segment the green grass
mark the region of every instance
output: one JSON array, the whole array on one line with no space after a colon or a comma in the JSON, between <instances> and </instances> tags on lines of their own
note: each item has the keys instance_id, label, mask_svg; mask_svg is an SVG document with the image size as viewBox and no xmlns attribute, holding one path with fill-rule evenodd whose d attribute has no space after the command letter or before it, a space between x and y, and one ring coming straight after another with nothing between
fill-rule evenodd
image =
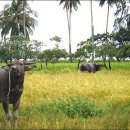
<instances>
[{"instance_id":1,"label":"green grass","mask_svg":"<svg viewBox=\"0 0 130 130\"><path fill-rule=\"evenodd\" d=\"M46 72L54 72L52 73L61 72L65 72L76 71L77 69L77 64L75 63L59 63L51 64L53 63L48 63L48 64L47 68L44 63L42 63L43 65L43 71ZM33 69L37 71L41 70L41 64L39 63L37 63L37 68Z\"/></svg>"},{"instance_id":2,"label":"green grass","mask_svg":"<svg viewBox=\"0 0 130 130\"><path fill-rule=\"evenodd\" d=\"M49 63L47 67L47 69L44 63L41 63L43 64L43 68L42 70L46 73L51 73L49 72L55 73L60 72L64 72L77 71L77 69L78 63L74 62L76 63L54 63L56 64ZM111 63L112 70L130 70L130 61L123 61L119 62L113 61ZM41 65L40 63L37 63L37 68L33 69L36 71L40 71L41 69ZM100 63L100 64L103 62L97 62L97 64ZM107 70L104 68L102 68L102 70ZM108 63L106 63L107 65L108 67ZM82 64L81 62L80 65Z\"/></svg>"},{"instance_id":3,"label":"green grass","mask_svg":"<svg viewBox=\"0 0 130 130\"><path fill-rule=\"evenodd\" d=\"M111 67L112 65L112 70L130 70L130 61L125 61L127 62L112 62Z\"/></svg>"}]
</instances>

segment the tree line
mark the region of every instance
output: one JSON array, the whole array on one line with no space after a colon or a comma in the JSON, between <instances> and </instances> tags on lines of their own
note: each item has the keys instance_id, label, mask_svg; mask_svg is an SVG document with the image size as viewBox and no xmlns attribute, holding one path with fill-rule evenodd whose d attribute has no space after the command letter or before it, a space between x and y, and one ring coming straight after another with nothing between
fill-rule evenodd
<instances>
[{"instance_id":1,"label":"tree line","mask_svg":"<svg viewBox=\"0 0 130 130\"><path fill-rule=\"evenodd\" d=\"M19 59L21 58L25 60L30 59L39 59L46 62L50 61L57 62L60 58L64 58L69 57L69 61L72 62L74 58L77 58L79 62L84 58L91 58L93 63L96 57L100 57L106 67L106 59L109 63L109 69L111 69L110 63L114 56L119 62L122 59L129 58L130 56L129 33L130 35L130 24L129 5L129 1L123 0L99 0L99 6L102 7L106 2L108 6L106 26L106 31L104 34L100 34L94 35L93 12L93 1L95 0L90 0L90 4L91 20L91 37L85 41L78 44L77 51L72 55L71 48L71 19L73 10L78 10L78 6L82 4L80 0L59 0L59 5L64 4L62 9L65 9L68 23L68 34L69 52L67 53L65 49L60 49L58 43L62 42L60 37L56 36L50 39L52 41L56 41L56 45L55 48L42 51L43 43L36 40L30 41L29 35L32 34L38 22L36 19L38 15L36 11L32 10L27 1L28 0L12 0L11 4L5 4L4 9L0 13L0 23L1 37L2 39L0 43L0 59L6 62L13 59ZM116 12L114 13L115 19L113 32L110 34L108 33L109 19L109 12L112 6L116 6ZM7 35L10 35L9 39L6 39Z\"/></svg>"}]
</instances>

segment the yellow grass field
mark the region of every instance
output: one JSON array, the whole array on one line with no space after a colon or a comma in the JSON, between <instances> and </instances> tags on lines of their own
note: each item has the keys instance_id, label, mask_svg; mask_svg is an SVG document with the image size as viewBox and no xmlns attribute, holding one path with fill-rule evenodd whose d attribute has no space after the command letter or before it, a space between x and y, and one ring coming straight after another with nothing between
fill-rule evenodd
<instances>
[{"instance_id":1,"label":"yellow grass field","mask_svg":"<svg viewBox=\"0 0 130 130\"><path fill-rule=\"evenodd\" d=\"M22 97L22 105L27 106L37 103L41 101L46 100L46 98L48 98L53 101L54 100L60 97L67 98L71 96L80 96L96 101L99 105L103 105L117 103L125 103L130 102L130 71L105 71L101 72L98 72L94 74L92 73L70 72L68 73L48 74L43 74L35 72L34 73L30 75L31 74L26 73L24 87L24 93Z\"/></svg>"},{"instance_id":2,"label":"yellow grass field","mask_svg":"<svg viewBox=\"0 0 130 130\"><path fill-rule=\"evenodd\" d=\"M56 129L126 129L130 128L130 75L130 71L126 71L120 70L116 71L104 71L106 70L95 73L82 73L78 71L72 72L71 71L51 74L39 72L26 72L25 80L24 85L24 92L21 99L21 106L20 104L18 123L19 128L33 128ZM66 100L72 97L83 97L84 99L88 99L95 102L98 106L104 108L105 112L102 116L99 116L84 118L77 116L74 118L70 118L61 113L58 115L53 112L53 108L51 112L49 106L47 109L47 113L52 112L52 114L47 114L44 110L44 104L40 110L37 106L43 102L51 102L54 106L57 99L61 98ZM4 127L4 120L1 126ZM1 116L4 117L4 115Z\"/></svg>"}]
</instances>

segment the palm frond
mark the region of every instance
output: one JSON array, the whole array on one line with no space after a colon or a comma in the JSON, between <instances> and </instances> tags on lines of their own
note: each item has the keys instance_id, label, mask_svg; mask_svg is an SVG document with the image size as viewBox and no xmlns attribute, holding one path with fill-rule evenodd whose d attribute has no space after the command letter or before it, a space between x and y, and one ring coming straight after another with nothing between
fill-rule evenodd
<instances>
[{"instance_id":1,"label":"palm frond","mask_svg":"<svg viewBox=\"0 0 130 130\"><path fill-rule=\"evenodd\" d=\"M60 0L59 6L60 5L64 3L63 9L71 10L71 12L73 7L75 11L76 10L78 9L78 3L80 6L80 1L78 0Z\"/></svg>"},{"instance_id":2,"label":"palm frond","mask_svg":"<svg viewBox=\"0 0 130 130\"><path fill-rule=\"evenodd\" d=\"M36 11L31 10L31 8L30 7L26 5L26 0L22 1L24 0L13 0L11 4L6 4L3 11L0 11L0 21L1 37L3 37L10 33L11 31L11 35L22 35L24 34L24 30L23 15L25 11L26 22L25 20L25 25L26 29L25 29L28 39L31 32L32 34L34 30L36 25L37 25L37 21L33 18L32 18L33 16L36 17L38 16ZM25 8L22 7L25 6ZM23 10L24 8L24 12Z\"/></svg>"},{"instance_id":3,"label":"palm frond","mask_svg":"<svg viewBox=\"0 0 130 130\"><path fill-rule=\"evenodd\" d=\"M102 6L105 4L106 0L100 0L100 1L99 5Z\"/></svg>"}]
</instances>

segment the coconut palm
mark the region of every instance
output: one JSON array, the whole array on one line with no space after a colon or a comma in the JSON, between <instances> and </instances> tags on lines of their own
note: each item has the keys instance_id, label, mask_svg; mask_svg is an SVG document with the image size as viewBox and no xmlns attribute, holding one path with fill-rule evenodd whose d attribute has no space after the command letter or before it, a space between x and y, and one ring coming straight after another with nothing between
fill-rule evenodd
<instances>
[{"instance_id":1,"label":"coconut palm","mask_svg":"<svg viewBox=\"0 0 130 130\"><path fill-rule=\"evenodd\" d=\"M109 18L110 6L113 6L111 5L115 4L121 0L100 0L99 6L100 4L101 8L105 3L106 1L108 5L107 12L107 16L106 29L106 34L108 31Z\"/></svg>"},{"instance_id":2,"label":"coconut palm","mask_svg":"<svg viewBox=\"0 0 130 130\"><path fill-rule=\"evenodd\" d=\"M69 41L69 52L70 62L72 62L71 49L71 16L73 8L75 10L79 9L78 8L78 4L80 4L80 1L78 0L60 0L60 4L59 5L63 4L64 3L63 9L66 9L66 13L67 17L68 27Z\"/></svg>"},{"instance_id":3,"label":"coconut palm","mask_svg":"<svg viewBox=\"0 0 130 130\"><path fill-rule=\"evenodd\" d=\"M36 17L37 17L37 13L35 11L31 10L31 9L28 5L24 5L22 1L20 0L13 0L11 4L12 5L7 4L4 6L4 10L0 12L0 20L1 36L2 38L6 38L6 37L10 32L10 36L16 35L17 36L24 36L26 32L26 38L29 39L29 34L34 32L32 31L35 29L35 25L37 25L37 21L32 17L31 17L32 15ZM23 20L24 14L26 18L25 21ZM23 4L24 6L24 12L23 9Z\"/></svg>"}]
</instances>

